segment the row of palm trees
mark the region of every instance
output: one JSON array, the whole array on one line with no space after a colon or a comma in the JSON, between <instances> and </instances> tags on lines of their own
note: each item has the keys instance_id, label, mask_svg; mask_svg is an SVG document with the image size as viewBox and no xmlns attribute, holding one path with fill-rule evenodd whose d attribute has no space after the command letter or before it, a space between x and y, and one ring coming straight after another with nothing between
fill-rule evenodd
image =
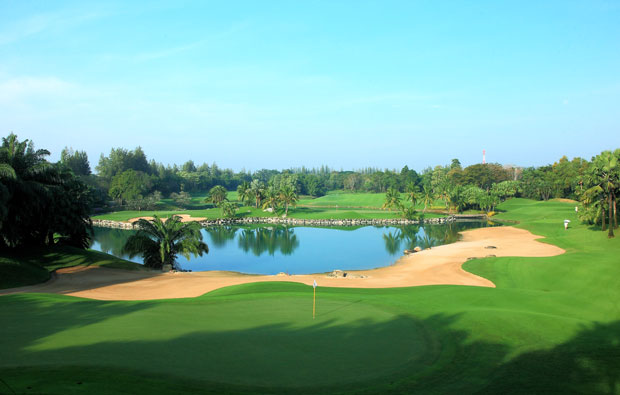
<instances>
[{"instance_id":1,"label":"row of palm trees","mask_svg":"<svg viewBox=\"0 0 620 395\"><path fill-rule=\"evenodd\" d=\"M423 214L429 209L437 198L442 199L445 204L445 208L450 211L461 212L468 208L476 208L488 212L493 211L499 203L509 197L514 196L519 192L519 186L517 181L505 181L494 185L488 192L474 185L461 186L463 185L445 185L436 191L429 185L423 185L421 190L417 185L411 183L406 187L405 196L405 200L411 203L411 207L407 205L402 201L400 192L395 188L389 188L386 194L385 201L382 207L383 208L400 210L404 218L410 218L414 217L416 212L414 208L418 203L424 203Z\"/></svg>"},{"instance_id":2,"label":"row of palm trees","mask_svg":"<svg viewBox=\"0 0 620 395\"><path fill-rule=\"evenodd\" d=\"M237 190L239 199L246 204L253 204L256 208L271 209L274 213L283 205L286 217L288 214L288 210L290 206L295 206L299 198L295 185L290 182L284 182L277 186L272 183L266 186L258 180L253 180L252 183L245 182L238 186Z\"/></svg>"},{"instance_id":3,"label":"row of palm trees","mask_svg":"<svg viewBox=\"0 0 620 395\"><path fill-rule=\"evenodd\" d=\"M388 188L382 209L395 209L400 210L404 218L413 219L416 213L415 207L418 202L423 202L424 206L423 213L431 206L435 198L435 196L430 187L424 186L421 192L417 185L413 183L409 183L406 188L405 193L405 200L411 203L411 206L407 206L402 200L400 191L396 188L392 187Z\"/></svg>"}]
</instances>

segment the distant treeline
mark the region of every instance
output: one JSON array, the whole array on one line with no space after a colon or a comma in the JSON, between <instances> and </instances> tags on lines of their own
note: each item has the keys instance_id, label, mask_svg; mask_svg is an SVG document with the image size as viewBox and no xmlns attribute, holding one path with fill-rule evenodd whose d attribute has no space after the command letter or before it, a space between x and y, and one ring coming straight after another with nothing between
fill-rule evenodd
<instances>
[{"instance_id":1,"label":"distant treeline","mask_svg":"<svg viewBox=\"0 0 620 395\"><path fill-rule=\"evenodd\" d=\"M582 201L586 210L581 213L583 220L593 223L603 223L605 214L610 221L617 222L615 209L620 167L616 164L620 151L606 151L589 160L577 157L570 160L565 156L552 164L539 167L521 167L494 163L476 164L463 168L458 159L453 159L450 164L426 168L420 173L405 166L400 170L369 168L348 171L331 169L327 165L316 168L293 168L284 170L264 169L252 172L221 169L216 163L196 165L191 159L182 165L165 166L153 160L148 161L143 149L139 147L133 150L118 148L112 149L108 156L102 155L96 168L98 174L92 175L86 153L65 148L61 156L61 162L82 178L95 190L96 204L104 208L111 199L124 206L141 208L163 196L175 196L182 192L191 193L206 192L219 185L230 191L241 189L250 184L260 183L265 189L280 183L282 179L292 184L297 194L318 197L332 190L384 193L390 190L405 193L416 191L431 196L459 202L460 209L476 207L487 210L506 198L515 196L541 200L556 198L568 198ZM605 165L609 171L602 170Z\"/></svg>"},{"instance_id":2,"label":"distant treeline","mask_svg":"<svg viewBox=\"0 0 620 395\"><path fill-rule=\"evenodd\" d=\"M97 174L92 174L87 153L66 148L62 151L61 162L97 190L98 202L103 205L106 200L116 200L124 204L140 196L144 197L157 191L165 197L183 191L192 193L205 192L215 186L220 185L231 191L236 190L239 185L257 180L267 185L278 175L288 175L293 177L298 194L319 197L331 190L384 193L392 187L403 193L412 183L421 189L425 186L438 195L456 185L477 187L487 191L494 185L506 181L520 181L518 196L541 200L553 198L578 198L578 190L583 187L583 180L590 162L581 158L568 159L564 157L552 165L524 168L494 164L476 164L463 168L458 159L453 159L449 165L430 167L419 173L405 165L400 171L369 168L352 171L335 170L325 166L318 168L295 168L284 170L264 169L252 172L219 168L216 163L196 165L191 159L182 165L166 166L153 160L148 160L143 150L139 147L133 150L115 148L106 156L102 154L96 167Z\"/></svg>"}]
</instances>

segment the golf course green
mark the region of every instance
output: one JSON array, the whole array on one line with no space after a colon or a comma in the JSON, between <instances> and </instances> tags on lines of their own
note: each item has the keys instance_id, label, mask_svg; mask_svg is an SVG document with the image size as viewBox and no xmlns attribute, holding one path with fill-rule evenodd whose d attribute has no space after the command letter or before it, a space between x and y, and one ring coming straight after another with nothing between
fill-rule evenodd
<instances>
[{"instance_id":1,"label":"golf course green","mask_svg":"<svg viewBox=\"0 0 620 395\"><path fill-rule=\"evenodd\" d=\"M463 268L492 281L497 288L462 286L431 286L381 289L317 288L317 315L312 319L312 287L294 283L254 283L225 288L194 298L148 301L100 301L53 294L15 294L0 296L0 393L128 393L293 393L300 394L329 393L570 393L609 394L620 393L620 239L608 239L604 231L578 222L573 203L512 199L500 205L499 219L518 221L516 226L545 237L544 242L557 245L567 252L559 256L540 258L505 257L469 260ZM563 220L571 220L568 230L564 230Z\"/></svg>"}]
</instances>

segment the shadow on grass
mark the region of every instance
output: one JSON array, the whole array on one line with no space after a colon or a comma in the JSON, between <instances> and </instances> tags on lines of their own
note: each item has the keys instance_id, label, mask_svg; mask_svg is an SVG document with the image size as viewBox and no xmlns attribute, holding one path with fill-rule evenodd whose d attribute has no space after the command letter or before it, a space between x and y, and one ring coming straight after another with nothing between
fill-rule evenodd
<instances>
[{"instance_id":1,"label":"shadow on grass","mask_svg":"<svg viewBox=\"0 0 620 395\"><path fill-rule=\"evenodd\" d=\"M0 376L15 392L58 393L77 393L89 390L95 393L332 393L568 393L611 394L620 391L620 321L583 327L571 340L550 349L529 352L507 361L509 349L506 345L472 340L466 331L457 328L459 315L438 314L422 319L406 315L387 315L379 319L359 301L341 301L315 320L285 319L286 314L251 325L257 314L251 311L240 318L239 306L230 305L230 317L223 326L206 316L213 301L190 300L183 302L98 302L55 296L16 295L3 298L1 313L4 335L0 340L3 355ZM269 300L256 304L268 309ZM188 322L188 311L197 316Z\"/></svg>"},{"instance_id":2,"label":"shadow on grass","mask_svg":"<svg viewBox=\"0 0 620 395\"><path fill-rule=\"evenodd\" d=\"M588 326L583 326L577 335L567 342L547 350L536 351L523 354L500 366L485 391L489 393L519 393L528 394L549 392L566 393L599 394L620 394L620 320L609 323L594 323Z\"/></svg>"},{"instance_id":3,"label":"shadow on grass","mask_svg":"<svg viewBox=\"0 0 620 395\"><path fill-rule=\"evenodd\" d=\"M39 266L51 271L61 268L77 266L96 266L132 270L145 270L146 268L142 265L113 256L102 252L91 250L83 250L68 246L52 246L54 247L36 248L30 249L26 251L14 251L4 254L8 257L15 260Z\"/></svg>"}]
</instances>

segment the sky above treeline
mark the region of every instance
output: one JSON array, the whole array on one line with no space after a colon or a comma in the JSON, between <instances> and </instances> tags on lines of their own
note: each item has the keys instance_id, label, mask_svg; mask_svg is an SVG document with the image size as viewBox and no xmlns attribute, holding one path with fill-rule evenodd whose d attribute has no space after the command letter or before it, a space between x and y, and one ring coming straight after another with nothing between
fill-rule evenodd
<instances>
[{"instance_id":1,"label":"sky above treeline","mask_svg":"<svg viewBox=\"0 0 620 395\"><path fill-rule=\"evenodd\" d=\"M57 161L64 146L88 152L93 169L102 153L107 155L112 147L142 147L149 158L168 164L216 162L220 167L249 170L327 165L339 169L410 167L419 170L458 158L464 166L481 162L484 148L487 161L533 167L552 163L562 156L590 158L603 150L620 148L620 1L527 1L188 1L110 2L4 0L0 2L0 129L3 137L12 132L52 152L51 159Z\"/></svg>"}]
</instances>

